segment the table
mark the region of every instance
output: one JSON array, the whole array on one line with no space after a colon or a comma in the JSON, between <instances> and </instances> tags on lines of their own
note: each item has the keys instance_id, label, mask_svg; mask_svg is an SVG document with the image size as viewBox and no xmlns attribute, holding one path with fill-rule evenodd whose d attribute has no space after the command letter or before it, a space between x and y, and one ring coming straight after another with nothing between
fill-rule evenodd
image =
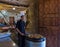
<instances>
[{"instance_id":1,"label":"table","mask_svg":"<svg viewBox=\"0 0 60 47\"><path fill-rule=\"evenodd\" d=\"M0 41L0 47L19 47L15 44L17 43L13 43L15 42L9 37L5 37L7 38L1 38Z\"/></svg>"}]
</instances>

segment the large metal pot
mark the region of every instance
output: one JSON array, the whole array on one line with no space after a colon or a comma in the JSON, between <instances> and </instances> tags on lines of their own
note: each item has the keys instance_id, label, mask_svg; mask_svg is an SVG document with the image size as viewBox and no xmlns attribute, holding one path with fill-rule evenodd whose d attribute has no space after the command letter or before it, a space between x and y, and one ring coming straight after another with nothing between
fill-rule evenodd
<instances>
[{"instance_id":1,"label":"large metal pot","mask_svg":"<svg viewBox=\"0 0 60 47\"><path fill-rule=\"evenodd\" d=\"M25 47L46 47L46 38L39 34L29 34L26 38L26 40Z\"/></svg>"}]
</instances>

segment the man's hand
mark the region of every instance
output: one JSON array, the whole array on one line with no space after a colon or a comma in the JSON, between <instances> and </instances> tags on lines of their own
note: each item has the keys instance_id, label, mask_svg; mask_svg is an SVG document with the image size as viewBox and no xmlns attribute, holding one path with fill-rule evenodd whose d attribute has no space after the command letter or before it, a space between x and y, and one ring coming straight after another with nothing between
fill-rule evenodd
<instances>
[{"instance_id":1,"label":"man's hand","mask_svg":"<svg viewBox=\"0 0 60 47\"><path fill-rule=\"evenodd\" d=\"M17 27L16 29L17 31L20 35L24 36L25 34L21 32L20 31Z\"/></svg>"},{"instance_id":2,"label":"man's hand","mask_svg":"<svg viewBox=\"0 0 60 47\"><path fill-rule=\"evenodd\" d=\"M8 27L2 27L2 30L8 30L10 28Z\"/></svg>"},{"instance_id":3,"label":"man's hand","mask_svg":"<svg viewBox=\"0 0 60 47\"><path fill-rule=\"evenodd\" d=\"M8 28L12 29L15 29L15 26L11 26Z\"/></svg>"},{"instance_id":4,"label":"man's hand","mask_svg":"<svg viewBox=\"0 0 60 47\"><path fill-rule=\"evenodd\" d=\"M23 35L25 34L21 33L22 36L25 36Z\"/></svg>"}]
</instances>

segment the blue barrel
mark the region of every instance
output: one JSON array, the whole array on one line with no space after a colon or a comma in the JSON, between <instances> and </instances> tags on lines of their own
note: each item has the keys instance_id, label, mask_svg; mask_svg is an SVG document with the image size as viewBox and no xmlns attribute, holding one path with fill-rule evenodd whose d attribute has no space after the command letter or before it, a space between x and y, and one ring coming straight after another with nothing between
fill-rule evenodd
<instances>
[{"instance_id":1,"label":"blue barrel","mask_svg":"<svg viewBox=\"0 0 60 47\"><path fill-rule=\"evenodd\" d=\"M32 38L26 37L26 40L25 47L46 47L46 38L44 37L36 38Z\"/></svg>"}]
</instances>

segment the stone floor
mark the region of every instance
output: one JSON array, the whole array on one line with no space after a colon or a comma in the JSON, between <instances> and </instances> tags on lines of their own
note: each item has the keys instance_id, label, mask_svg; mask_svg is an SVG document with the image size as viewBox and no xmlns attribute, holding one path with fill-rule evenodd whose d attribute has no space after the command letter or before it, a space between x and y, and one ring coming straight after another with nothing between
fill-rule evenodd
<instances>
[{"instance_id":1,"label":"stone floor","mask_svg":"<svg viewBox=\"0 0 60 47\"><path fill-rule=\"evenodd\" d=\"M14 41L9 37L4 38L0 39L0 47L18 47Z\"/></svg>"}]
</instances>

